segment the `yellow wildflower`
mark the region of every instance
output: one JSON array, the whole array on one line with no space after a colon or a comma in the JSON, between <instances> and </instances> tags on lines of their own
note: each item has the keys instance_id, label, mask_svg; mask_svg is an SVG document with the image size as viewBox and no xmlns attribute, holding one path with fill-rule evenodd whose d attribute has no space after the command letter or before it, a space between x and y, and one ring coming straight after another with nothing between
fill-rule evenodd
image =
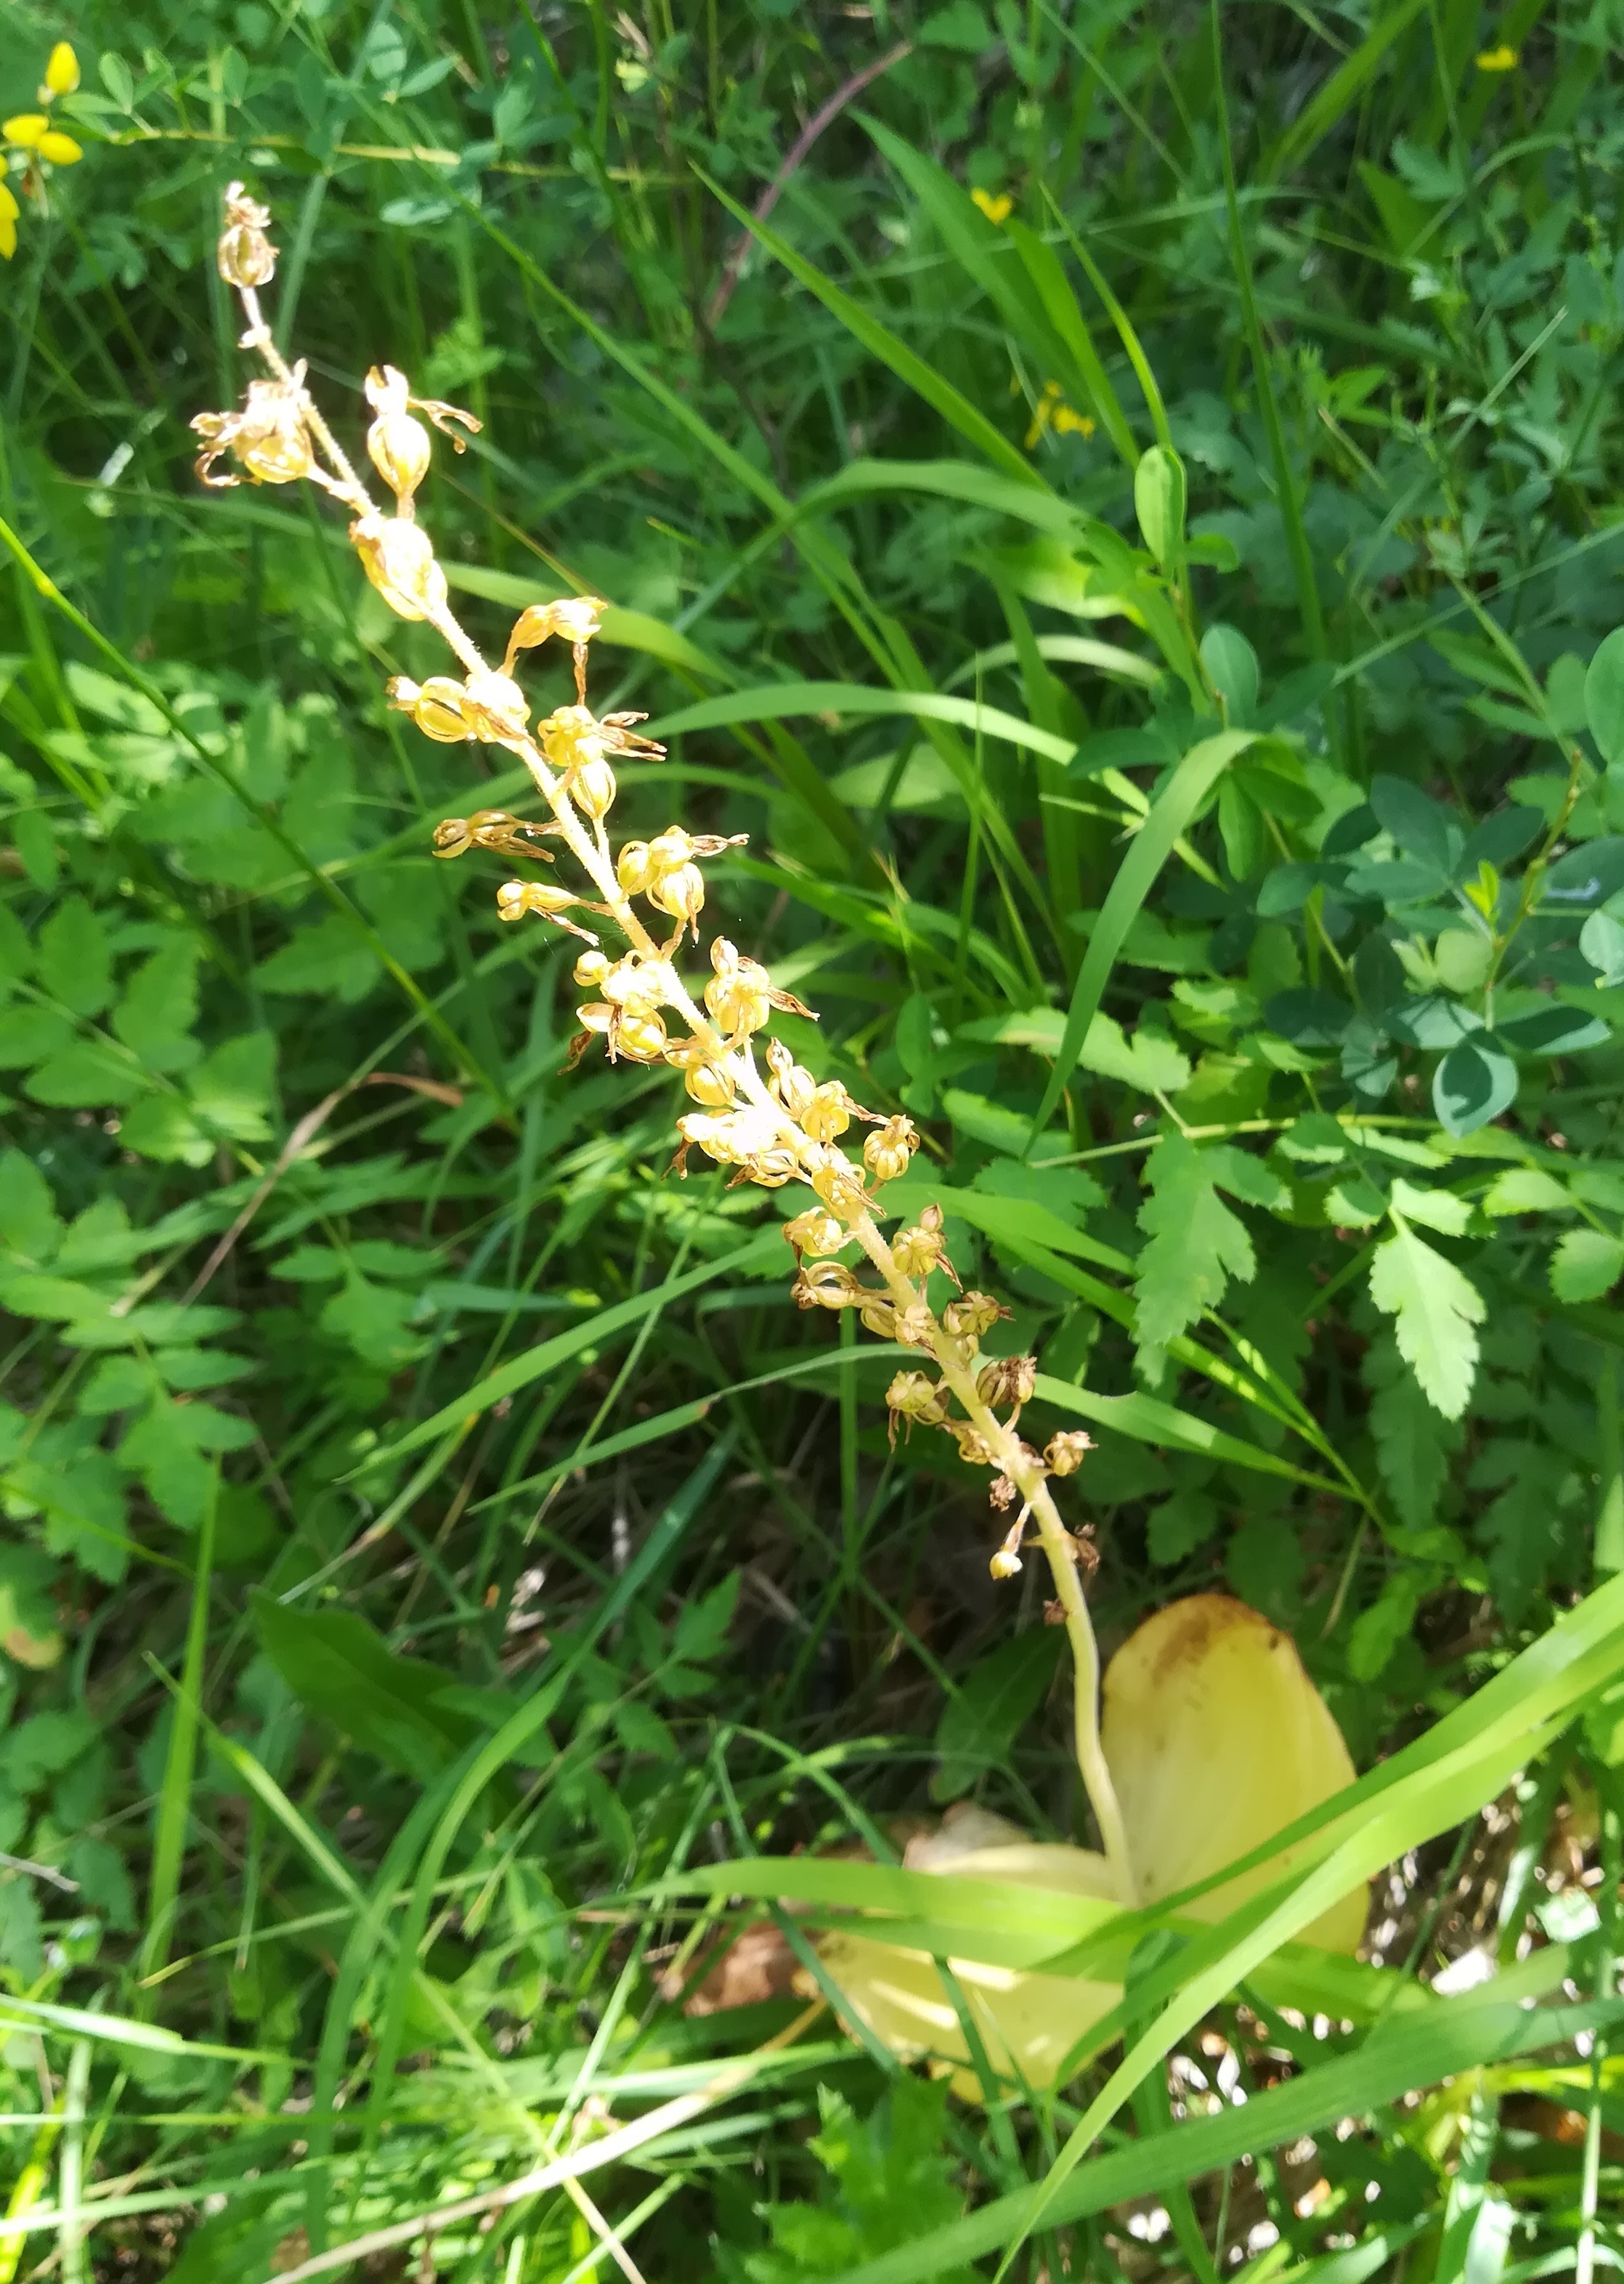
<instances>
[{"instance_id":1,"label":"yellow wildflower","mask_svg":"<svg viewBox=\"0 0 1624 2284\"><path fill-rule=\"evenodd\" d=\"M42 113L15 114L0 124L0 137L15 146L25 149L37 148L51 126L47 115Z\"/></svg>"},{"instance_id":2,"label":"yellow wildflower","mask_svg":"<svg viewBox=\"0 0 1624 2284\"><path fill-rule=\"evenodd\" d=\"M971 191L972 200L993 224L1002 224L1011 213L1013 202L1010 195L1003 192L991 193L977 186Z\"/></svg>"},{"instance_id":3,"label":"yellow wildflower","mask_svg":"<svg viewBox=\"0 0 1624 2284\"><path fill-rule=\"evenodd\" d=\"M1035 407L1024 445L1027 450L1035 450L1047 432L1058 435L1076 434L1087 440L1094 432L1095 423L1090 417L1080 413L1066 401L1061 383L1052 379L1047 381Z\"/></svg>"},{"instance_id":4,"label":"yellow wildflower","mask_svg":"<svg viewBox=\"0 0 1624 2284\"><path fill-rule=\"evenodd\" d=\"M58 166L68 166L78 162L83 157L82 148L74 139L58 129L49 129L40 137L36 146L41 157Z\"/></svg>"},{"instance_id":5,"label":"yellow wildflower","mask_svg":"<svg viewBox=\"0 0 1624 2284\"><path fill-rule=\"evenodd\" d=\"M0 182L0 256L8 260L14 254L16 244L16 223L20 210L16 199L4 182Z\"/></svg>"},{"instance_id":6,"label":"yellow wildflower","mask_svg":"<svg viewBox=\"0 0 1624 2284\"><path fill-rule=\"evenodd\" d=\"M42 101L52 96L74 93L80 84L80 70L74 51L66 41L55 43L46 66Z\"/></svg>"},{"instance_id":7,"label":"yellow wildflower","mask_svg":"<svg viewBox=\"0 0 1624 2284\"><path fill-rule=\"evenodd\" d=\"M1496 74L1508 72L1516 68L1519 60L1519 51L1504 43L1479 53L1475 59L1477 68L1480 71Z\"/></svg>"}]
</instances>

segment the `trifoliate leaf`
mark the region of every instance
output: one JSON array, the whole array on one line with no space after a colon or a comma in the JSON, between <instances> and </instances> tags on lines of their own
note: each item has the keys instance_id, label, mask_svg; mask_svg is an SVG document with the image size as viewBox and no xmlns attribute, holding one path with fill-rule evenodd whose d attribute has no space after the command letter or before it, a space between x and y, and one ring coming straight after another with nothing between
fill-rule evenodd
<instances>
[{"instance_id":1,"label":"trifoliate leaf","mask_svg":"<svg viewBox=\"0 0 1624 2284\"><path fill-rule=\"evenodd\" d=\"M1471 1393L1480 1348L1474 1327L1486 1315L1482 1296L1456 1266L1400 1221L1393 1234L1377 1250L1370 1271L1370 1291L1378 1308L1394 1318L1397 1344L1432 1405L1447 1419L1458 1419Z\"/></svg>"},{"instance_id":2,"label":"trifoliate leaf","mask_svg":"<svg viewBox=\"0 0 1624 2284\"><path fill-rule=\"evenodd\" d=\"M1597 1300L1611 1290L1624 1271L1624 1240L1597 1230L1584 1228L1568 1231L1553 1253L1550 1267L1550 1287L1558 1299L1570 1303Z\"/></svg>"}]
</instances>

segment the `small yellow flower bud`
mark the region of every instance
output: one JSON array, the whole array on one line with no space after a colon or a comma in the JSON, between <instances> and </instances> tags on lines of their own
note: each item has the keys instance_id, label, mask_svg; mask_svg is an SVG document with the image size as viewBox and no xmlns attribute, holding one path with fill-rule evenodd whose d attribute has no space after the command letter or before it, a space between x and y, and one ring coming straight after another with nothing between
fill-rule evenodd
<instances>
[{"instance_id":1,"label":"small yellow flower bud","mask_svg":"<svg viewBox=\"0 0 1624 2284\"><path fill-rule=\"evenodd\" d=\"M913 1154L918 1146L918 1135L908 1118L900 1115L893 1117L866 1138L863 1148L863 1162L877 1181L882 1184L896 1178L906 1171Z\"/></svg>"},{"instance_id":2,"label":"small yellow flower bud","mask_svg":"<svg viewBox=\"0 0 1624 2284\"><path fill-rule=\"evenodd\" d=\"M747 972L755 963L742 963L739 972L726 979L717 978L706 987L705 1000L707 1009L722 1030L734 1039L750 1036L768 1021L772 1002L768 992L753 982Z\"/></svg>"},{"instance_id":3,"label":"small yellow flower bud","mask_svg":"<svg viewBox=\"0 0 1624 2284\"><path fill-rule=\"evenodd\" d=\"M681 827L672 826L655 836L649 845L651 864L657 874L671 872L689 864L695 854L695 845L690 835Z\"/></svg>"},{"instance_id":4,"label":"small yellow flower bud","mask_svg":"<svg viewBox=\"0 0 1624 2284\"><path fill-rule=\"evenodd\" d=\"M684 1086L690 1097L707 1107L722 1108L730 1105L735 1099L733 1083L726 1072L712 1064L695 1062L687 1066L684 1075Z\"/></svg>"},{"instance_id":5,"label":"small yellow flower bud","mask_svg":"<svg viewBox=\"0 0 1624 2284\"><path fill-rule=\"evenodd\" d=\"M366 435L367 450L376 468L396 496L402 512L410 514L412 497L429 470L432 459L432 440L426 426L407 412L391 411L371 422Z\"/></svg>"},{"instance_id":6,"label":"small yellow flower bud","mask_svg":"<svg viewBox=\"0 0 1624 2284\"><path fill-rule=\"evenodd\" d=\"M26 149L37 148L43 136L50 130L50 121L43 113L14 114L0 124L0 137L16 146Z\"/></svg>"},{"instance_id":7,"label":"small yellow flower bud","mask_svg":"<svg viewBox=\"0 0 1624 2284\"><path fill-rule=\"evenodd\" d=\"M56 166L70 166L83 159L82 148L74 138L59 129L49 129L37 138L35 146L41 157Z\"/></svg>"},{"instance_id":8,"label":"small yellow flower bud","mask_svg":"<svg viewBox=\"0 0 1624 2284\"><path fill-rule=\"evenodd\" d=\"M617 796L618 787L613 770L605 760L599 758L585 762L566 778L566 789L576 808L593 822L599 823L607 816Z\"/></svg>"},{"instance_id":9,"label":"small yellow flower bud","mask_svg":"<svg viewBox=\"0 0 1624 2284\"><path fill-rule=\"evenodd\" d=\"M619 1020L619 1009L605 1002L587 1002L577 1008L577 1019L588 1034L606 1035Z\"/></svg>"},{"instance_id":10,"label":"small yellow flower bud","mask_svg":"<svg viewBox=\"0 0 1624 2284\"><path fill-rule=\"evenodd\" d=\"M886 1296L875 1295L865 1300L859 1310L860 1320L864 1327L878 1337L889 1340L894 1337L896 1314L894 1306Z\"/></svg>"},{"instance_id":11,"label":"small yellow flower bud","mask_svg":"<svg viewBox=\"0 0 1624 2284\"><path fill-rule=\"evenodd\" d=\"M816 1258L833 1255L850 1241L849 1234L833 1216L812 1208L785 1223L782 1232L786 1241L800 1255Z\"/></svg>"},{"instance_id":12,"label":"small yellow flower bud","mask_svg":"<svg viewBox=\"0 0 1624 2284\"><path fill-rule=\"evenodd\" d=\"M817 1086L799 1116L803 1130L813 1139L824 1144L834 1142L850 1124L849 1099L843 1085L838 1080Z\"/></svg>"},{"instance_id":13,"label":"small yellow flower bud","mask_svg":"<svg viewBox=\"0 0 1624 2284\"><path fill-rule=\"evenodd\" d=\"M449 592L445 575L436 560L429 536L413 521L368 512L351 524L348 535L361 559L367 577L394 611L408 622L431 618L445 610Z\"/></svg>"},{"instance_id":14,"label":"small yellow flower bud","mask_svg":"<svg viewBox=\"0 0 1624 2284\"><path fill-rule=\"evenodd\" d=\"M767 1058L771 1074L771 1091L792 1116L799 1119L810 1104L816 1091L811 1074L795 1062L790 1050L776 1038L769 1043Z\"/></svg>"},{"instance_id":15,"label":"small yellow flower bud","mask_svg":"<svg viewBox=\"0 0 1624 2284\"><path fill-rule=\"evenodd\" d=\"M44 90L51 96L74 93L80 85L80 68L74 51L69 43L65 41L55 43L47 63L44 77Z\"/></svg>"},{"instance_id":16,"label":"small yellow flower bud","mask_svg":"<svg viewBox=\"0 0 1624 2284\"><path fill-rule=\"evenodd\" d=\"M990 1575L995 1582L1003 1582L1017 1575L1023 1568L1019 1556L1002 1546L992 1557L989 1563Z\"/></svg>"},{"instance_id":17,"label":"small yellow flower bud","mask_svg":"<svg viewBox=\"0 0 1624 2284\"><path fill-rule=\"evenodd\" d=\"M574 982L582 989L591 989L599 987L611 965L608 956L599 949L594 948L587 950L578 957L572 971Z\"/></svg>"},{"instance_id":18,"label":"small yellow flower bud","mask_svg":"<svg viewBox=\"0 0 1624 2284\"><path fill-rule=\"evenodd\" d=\"M620 1022L611 1036L613 1051L638 1062L652 1063L663 1060L668 1042L668 1036L663 1020L657 1012L629 1012L622 1013Z\"/></svg>"},{"instance_id":19,"label":"small yellow flower bud","mask_svg":"<svg viewBox=\"0 0 1624 2284\"><path fill-rule=\"evenodd\" d=\"M697 918L705 903L705 883L698 865L685 862L652 880L645 892L649 902L681 923L687 923L697 933Z\"/></svg>"},{"instance_id":20,"label":"small yellow flower bud","mask_svg":"<svg viewBox=\"0 0 1624 2284\"><path fill-rule=\"evenodd\" d=\"M543 883L511 881L502 885L496 893L498 918L506 922L515 921L528 911L553 919L578 902L579 898L569 891Z\"/></svg>"},{"instance_id":21,"label":"small yellow flower bud","mask_svg":"<svg viewBox=\"0 0 1624 2284\"><path fill-rule=\"evenodd\" d=\"M1086 1452L1093 1447L1093 1439L1083 1430L1058 1432L1050 1440L1044 1451L1044 1461L1052 1474L1066 1476L1077 1471Z\"/></svg>"},{"instance_id":22,"label":"small yellow flower bud","mask_svg":"<svg viewBox=\"0 0 1624 2284\"><path fill-rule=\"evenodd\" d=\"M530 708L519 684L510 677L487 670L470 674L463 691L463 705L472 735L486 742L511 744L524 738Z\"/></svg>"},{"instance_id":23,"label":"small yellow flower bud","mask_svg":"<svg viewBox=\"0 0 1624 2284\"><path fill-rule=\"evenodd\" d=\"M253 290L270 281L275 273L276 252L266 235L269 222L269 209L247 196L241 182L229 184L224 196L225 226L217 247L217 265L220 276L229 285L239 290Z\"/></svg>"},{"instance_id":24,"label":"small yellow flower bud","mask_svg":"<svg viewBox=\"0 0 1624 2284\"><path fill-rule=\"evenodd\" d=\"M860 1178L839 1152L831 1152L811 1169L810 1181L815 1193L834 1214L848 1221L866 1209L870 1202Z\"/></svg>"},{"instance_id":25,"label":"small yellow flower bud","mask_svg":"<svg viewBox=\"0 0 1624 2284\"><path fill-rule=\"evenodd\" d=\"M637 895L646 889L652 876L648 843L634 841L623 846L616 860L616 877L621 889L629 896Z\"/></svg>"},{"instance_id":26,"label":"small yellow flower bud","mask_svg":"<svg viewBox=\"0 0 1624 2284\"><path fill-rule=\"evenodd\" d=\"M461 742L474 736L464 710L464 686L449 677L433 677L420 686L404 677L395 677L387 687L391 705L407 713L424 733L438 742Z\"/></svg>"},{"instance_id":27,"label":"small yellow flower bud","mask_svg":"<svg viewBox=\"0 0 1624 2284\"><path fill-rule=\"evenodd\" d=\"M929 1308L923 1302L916 1302L895 1311L894 1337L904 1346L925 1347L929 1345L935 1321Z\"/></svg>"}]
</instances>

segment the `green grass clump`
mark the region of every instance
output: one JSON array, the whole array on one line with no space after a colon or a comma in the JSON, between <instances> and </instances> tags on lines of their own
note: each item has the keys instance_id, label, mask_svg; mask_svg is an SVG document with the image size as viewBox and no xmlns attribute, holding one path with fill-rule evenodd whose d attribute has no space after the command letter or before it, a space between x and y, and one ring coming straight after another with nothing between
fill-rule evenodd
<instances>
[{"instance_id":1,"label":"green grass clump","mask_svg":"<svg viewBox=\"0 0 1624 2284\"><path fill-rule=\"evenodd\" d=\"M10 4L0 53L18 242L0 278L0 1967L10 2212L0 2279L351 2273L925 2280L981 2273L1481 2279L1617 2264L1624 1477L1619 1415L1624 876L1624 585L1616 26L1586 0L1384 0L1326 11L1084 1L818 13L744 0L679 10L90 5L72 22ZM1037 1581L990 1590L984 1484L939 1435L886 1444L883 1391L898 1359L790 1310L774 1211L712 1171L668 1183L670 1074L565 1060L572 950L510 930L430 850L436 819L523 800L493 749L429 747L380 694L441 661L357 578L341 525L291 491L199 488L186 420L241 394L238 318L211 262L222 188L241 177L277 215L277 324L332 409L386 359L486 424L437 486L435 530L458 612L488 642L529 602L605 593L595 700L648 713L668 758L623 773L625 828L750 834L712 873L713 906L824 1022L783 1021L797 1057L918 1126L955 1260L1013 1311L999 1337L1043 1364L1025 1433L1084 1426L1105 1646L1174 1596L1226 1585L1292 1633L1366 1773L1313 1835L1289 1893L1194 1938L1146 1927L1115 2033L1060 2097L966 2110L765 1985L744 2008L684 2014L681 1979L718 1931L766 1907L808 1974L818 1910L884 1905L913 1944L968 1956L961 1894L923 1923L873 1866L801 1858L970 1796L1037 1830L1085 1836ZM1369 1967L1331 1973L1281 1940L1378 1868ZM18 127L63 35L84 74L50 110L85 155L54 166ZM1011 1899L999 1956L1049 1959Z\"/></svg>"}]
</instances>

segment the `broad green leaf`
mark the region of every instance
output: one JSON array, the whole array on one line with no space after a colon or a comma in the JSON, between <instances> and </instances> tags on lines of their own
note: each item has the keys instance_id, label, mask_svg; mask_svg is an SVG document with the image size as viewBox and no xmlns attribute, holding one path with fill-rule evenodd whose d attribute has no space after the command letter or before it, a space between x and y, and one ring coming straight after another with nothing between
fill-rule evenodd
<instances>
[{"instance_id":1,"label":"broad green leaf","mask_svg":"<svg viewBox=\"0 0 1624 2284\"><path fill-rule=\"evenodd\" d=\"M1583 694L1586 720L1604 764L1624 760L1624 628L1606 635L1595 652L1585 675Z\"/></svg>"},{"instance_id":2,"label":"broad green leaf","mask_svg":"<svg viewBox=\"0 0 1624 2284\"><path fill-rule=\"evenodd\" d=\"M1183 464L1175 451L1158 444L1146 450L1140 457L1135 476L1134 493L1137 521L1147 548L1164 571L1175 574L1183 556L1187 485Z\"/></svg>"},{"instance_id":3,"label":"broad green leaf","mask_svg":"<svg viewBox=\"0 0 1624 2284\"><path fill-rule=\"evenodd\" d=\"M1394 1318L1397 1344L1432 1405L1448 1420L1457 1419L1464 1409L1475 1374L1479 1349L1475 1326L1484 1319L1486 1305L1476 1287L1450 1260L1425 1243L1395 1214L1394 1233L1378 1248L1371 1264L1369 1290L1378 1308Z\"/></svg>"},{"instance_id":4,"label":"broad green leaf","mask_svg":"<svg viewBox=\"0 0 1624 2284\"><path fill-rule=\"evenodd\" d=\"M254 1629L262 1647L297 1699L341 1735L414 1780L447 1767L478 1732L475 1723L435 1703L438 1693L449 1687L454 1676L423 1660L397 1654L361 1617L345 1610L294 1607L257 1590L251 1599Z\"/></svg>"}]
</instances>

